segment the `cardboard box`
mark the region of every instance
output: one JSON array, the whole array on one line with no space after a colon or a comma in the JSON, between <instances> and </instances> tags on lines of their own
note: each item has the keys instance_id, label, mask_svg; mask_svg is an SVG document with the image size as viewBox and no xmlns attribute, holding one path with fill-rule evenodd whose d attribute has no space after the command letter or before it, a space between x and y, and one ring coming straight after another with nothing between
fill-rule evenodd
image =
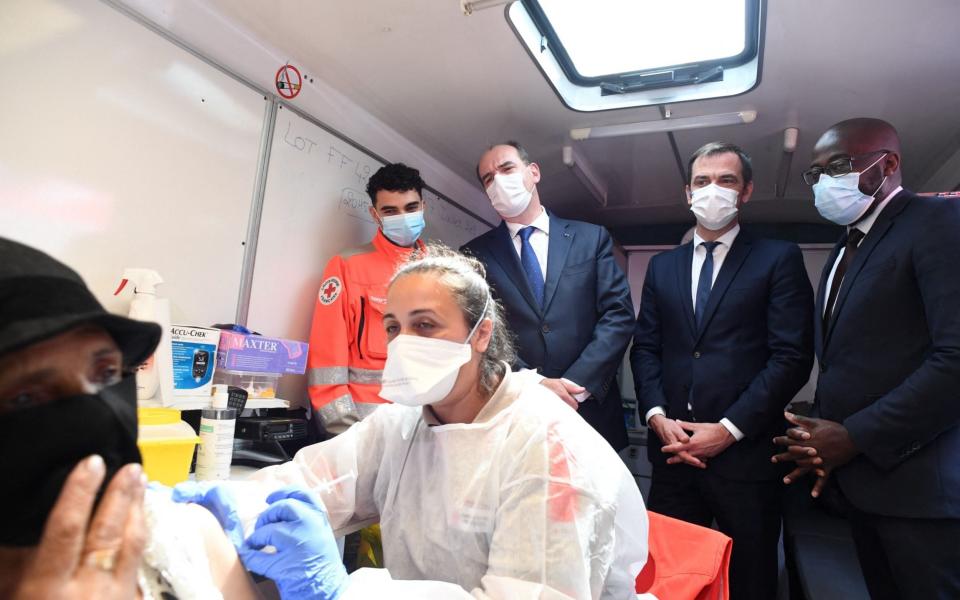
<instances>
[{"instance_id":1,"label":"cardboard box","mask_svg":"<svg viewBox=\"0 0 960 600\"><path fill-rule=\"evenodd\" d=\"M172 325L170 330L173 382L173 392L175 396L210 396L219 341L221 330L213 329L179 325Z\"/></svg>"},{"instance_id":2,"label":"cardboard box","mask_svg":"<svg viewBox=\"0 0 960 600\"><path fill-rule=\"evenodd\" d=\"M309 345L303 342L279 339L224 330L221 334L217 357L217 368L235 371L281 374L303 374L306 370L307 357Z\"/></svg>"}]
</instances>

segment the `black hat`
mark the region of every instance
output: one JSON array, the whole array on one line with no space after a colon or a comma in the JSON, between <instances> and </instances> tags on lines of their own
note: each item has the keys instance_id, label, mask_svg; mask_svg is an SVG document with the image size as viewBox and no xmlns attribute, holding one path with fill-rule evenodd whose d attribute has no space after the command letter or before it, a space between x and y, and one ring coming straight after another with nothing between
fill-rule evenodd
<instances>
[{"instance_id":1,"label":"black hat","mask_svg":"<svg viewBox=\"0 0 960 600\"><path fill-rule=\"evenodd\" d=\"M101 326L112 336L122 352L125 366L136 366L143 362L152 354L161 337L161 328L156 324L129 319L108 313L87 288L80 276L70 268L42 252L8 239L0 238L0 356L55 336L77 326L89 323Z\"/></svg>"}]
</instances>

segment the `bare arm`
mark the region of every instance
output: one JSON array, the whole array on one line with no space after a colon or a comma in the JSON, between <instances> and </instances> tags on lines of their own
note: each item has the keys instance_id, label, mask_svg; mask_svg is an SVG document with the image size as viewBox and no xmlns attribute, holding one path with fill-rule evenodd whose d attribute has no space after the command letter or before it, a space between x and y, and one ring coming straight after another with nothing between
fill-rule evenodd
<instances>
[{"instance_id":1,"label":"bare arm","mask_svg":"<svg viewBox=\"0 0 960 600\"><path fill-rule=\"evenodd\" d=\"M209 562L211 577L225 599L234 600L253 600L261 598L251 577L244 568L233 546L224 533L214 515L200 505L184 504L185 513L204 540L205 549Z\"/></svg>"}]
</instances>

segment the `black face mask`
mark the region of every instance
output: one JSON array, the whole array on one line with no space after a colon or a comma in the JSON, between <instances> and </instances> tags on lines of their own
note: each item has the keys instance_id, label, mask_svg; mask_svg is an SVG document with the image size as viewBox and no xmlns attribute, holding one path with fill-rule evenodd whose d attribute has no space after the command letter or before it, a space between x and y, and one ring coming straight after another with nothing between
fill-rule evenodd
<instances>
[{"instance_id":1,"label":"black face mask","mask_svg":"<svg viewBox=\"0 0 960 600\"><path fill-rule=\"evenodd\" d=\"M0 501L0 546L33 546L39 542L47 517L58 497L68 475L79 461L93 454L99 454L105 460L106 474L97 500L115 473L125 464L142 461L137 446L137 423L135 378L130 376L96 395L79 395L16 411L0 417L0 480L3 486Z\"/></svg>"}]
</instances>

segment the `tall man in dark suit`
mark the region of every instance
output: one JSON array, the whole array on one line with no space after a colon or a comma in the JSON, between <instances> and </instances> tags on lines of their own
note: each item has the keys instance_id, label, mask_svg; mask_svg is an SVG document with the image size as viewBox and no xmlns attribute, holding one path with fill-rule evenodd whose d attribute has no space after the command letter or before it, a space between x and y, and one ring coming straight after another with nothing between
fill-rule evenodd
<instances>
[{"instance_id":1,"label":"tall man in dark suit","mask_svg":"<svg viewBox=\"0 0 960 600\"><path fill-rule=\"evenodd\" d=\"M721 530L734 539L730 580L733 599L769 600L775 597L778 571L777 548L781 523L781 488L777 466L770 463L773 436L783 428L782 410L808 379L812 365L813 294L798 247L793 243L753 238L739 228L738 211L753 193L751 159L735 144L709 143L695 152L689 162L688 200L697 220L693 242L653 257L647 270L631 355L638 400L652 434L648 439L648 451L653 470L649 509L707 527L715 520Z\"/></svg>"},{"instance_id":2,"label":"tall man in dark suit","mask_svg":"<svg viewBox=\"0 0 960 600\"><path fill-rule=\"evenodd\" d=\"M860 118L839 122L822 135L814 149L812 166L803 176L812 187L819 212L847 229L824 267L816 302L816 350L820 369L815 398L815 418L788 417L796 426L775 441L789 449L773 458L778 461L797 461L797 469L786 477L787 484L811 470L816 472L814 495L835 482L846 504L861 565L872 598L960 599L960 285L960 202L919 196L901 188L900 145L897 131L883 120Z\"/></svg>"},{"instance_id":3,"label":"tall man in dark suit","mask_svg":"<svg viewBox=\"0 0 960 600\"><path fill-rule=\"evenodd\" d=\"M542 207L536 185L540 180L539 166L531 161L525 149L514 141L491 147L481 156L476 173L503 221L499 226L467 243L462 249L485 263L488 280L505 308L510 328L518 338L518 367L534 369L543 377L541 382L568 403L618 451L628 444L616 373L630 339L634 314L626 277L614 260L611 237L601 226L559 218Z\"/></svg>"}]
</instances>

